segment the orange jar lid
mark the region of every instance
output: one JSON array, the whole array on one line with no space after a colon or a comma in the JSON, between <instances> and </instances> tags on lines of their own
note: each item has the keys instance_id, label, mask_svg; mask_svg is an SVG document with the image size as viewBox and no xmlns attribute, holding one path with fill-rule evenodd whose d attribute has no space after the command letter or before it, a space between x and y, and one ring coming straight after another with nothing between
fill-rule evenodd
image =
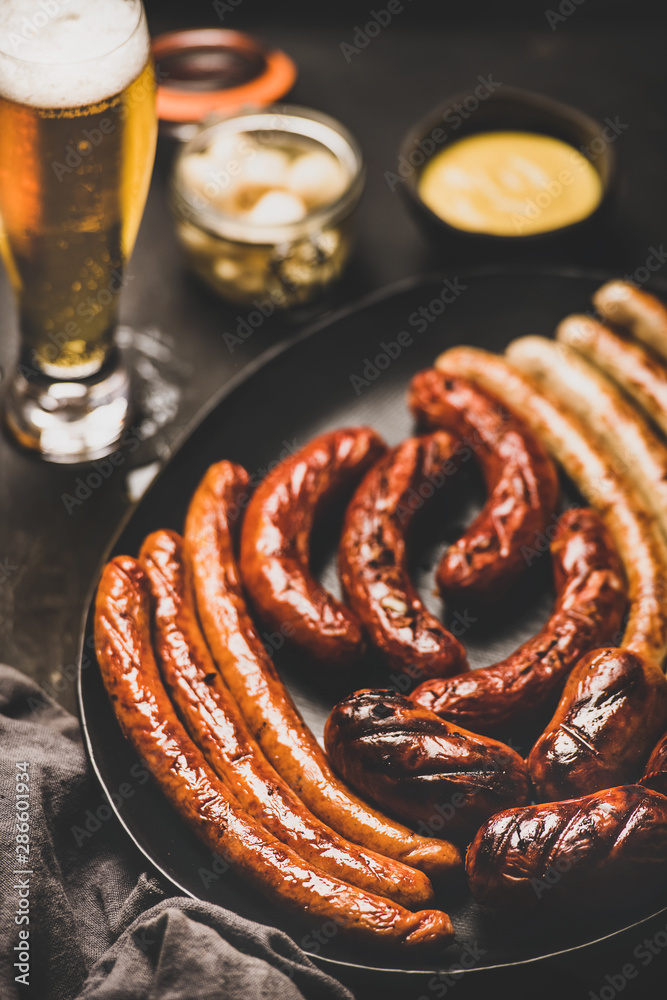
<instances>
[{"instance_id":1,"label":"orange jar lid","mask_svg":"<svg viewBox=\"0 0 667 1000\"><path fill-rule=\"evenodd\" d=\"M233 114L246 107L260 107L268 105L283 97L293 86L297 73L293 60L284 52L266 47L253 36L233 30L213 28L171 31L158 35L152 40L152 49L157 71L157 114L161 122L173 125L198 123L212 113Z\"/></svg>"}]
</instances>

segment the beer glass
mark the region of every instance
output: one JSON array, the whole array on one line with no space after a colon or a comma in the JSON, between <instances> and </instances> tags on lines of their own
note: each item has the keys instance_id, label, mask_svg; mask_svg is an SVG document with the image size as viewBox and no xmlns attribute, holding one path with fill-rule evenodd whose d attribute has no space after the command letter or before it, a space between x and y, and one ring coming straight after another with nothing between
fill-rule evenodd
<instances>
[{"instance_id":1,"label":"beer glass","mask_svg":"<svg viewBox=\"0 0 667 1000\"><path fill-rule=\"evenodd\" d=\"M114 342L119 295L129 276L125 267L133 248L147 196L156 144L155 81L145 14L140 0L2 0L0 7L0 249L17 300L20 332L20 358L5 395L5 420L18 441L54 462L75 462L98 458L118 448L131 416L130 375Z\"/></svg>"}]
</instances>

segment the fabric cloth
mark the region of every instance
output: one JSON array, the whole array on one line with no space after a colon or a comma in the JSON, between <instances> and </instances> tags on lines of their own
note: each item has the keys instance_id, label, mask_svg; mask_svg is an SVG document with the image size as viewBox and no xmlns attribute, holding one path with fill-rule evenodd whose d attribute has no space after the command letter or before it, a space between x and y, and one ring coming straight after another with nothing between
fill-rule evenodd
<instances>
[{"instance_id":1,"label":"fabric cloth","mask_svg":"<svg viewBox=\"0 0 667 1000\"><path fill-rule=\"evenodd\" d=\"M0 665L0 999L34 998L41 1000L223 1000L354 1000L343 986L316 968L287 935L278 930L250 922L215 905L181 897L168 898L173 889L152 874L112 814L85 754L78 721L45 695L37 685L15 669Z\"/></svg>"}]
</instances>

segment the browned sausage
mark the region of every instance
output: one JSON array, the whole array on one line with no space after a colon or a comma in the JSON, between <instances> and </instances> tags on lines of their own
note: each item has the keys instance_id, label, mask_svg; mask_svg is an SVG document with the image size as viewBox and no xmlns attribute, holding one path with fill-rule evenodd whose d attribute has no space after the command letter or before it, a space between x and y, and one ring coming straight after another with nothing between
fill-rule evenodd
<instances>
[{"instance_id":1,"label":"browned sausage","mask_svg":"<svg viewBox=\"0 0 667 1000\"><path fill-rule=\"evenodd\" d=\"M650 293L627 282L615 280L604 285L593 295L593 302L598 311L609 321L626 328L639 340L643 341L663 358L667 360L667 308L664 303Z\"/></svg>"},{"instance_id":2,"label":"browned sausage","mask_svg":"<svg viewBox=\"0 0 667 1000\"><path fill-rule=\"evenodd\" d=\"M97 591L95 632L97 656L104 682L123 731L152 774L163 793L211 850L220 854L240 874L268 898L312 923L313 919L333 920L342 935L371 946L388 946L415 949L440 947L451 941L452 929L448 915L431 909L414 914L381 897L365 892L312 867L243 812L235 796L216 775L185 731L161 683L150 640L150 595L147 577L136 560L121 555L106 565Z\"/></svg>"},{"instance_id":3,"label":"browned sausage","mask_svg":"<svg viewBox=\"0 0 667 1000\"><path fill-rule=\"evenodd\" d=\"M627 594L622 566L609 535L599 515L591 509L574 508L561 515L551 544L552 566L557 599L553 614L541 630L504 660L465 676L425 682L410 695L413 701L449 720L477 732L493 732L522 720L553 702L560 693L569 672L583 654L596 647L617 641L627 600Z\"/></svg>"},{"instance_id":4,"label":"browned sausage","mask_svg":"<svg viewBox=\"0 0 667 1000\"><path fill-rule=\"evenodd\" d=\"M473 733L445 721L391 690L363 690L349 696L335 706L327 721L324 737L329 756L339 773L362 794L422 831L444 830L445 835L468 841L484 820L501 809L529 802L529 784L525 762L514 750L502 743Z\"/></svg>"},{"instance_id":5,"label":"browned sausage","mask_svg":"<svg viewBox=\"0 0 667 1000\"><path fill-rule=\"evenodd\" d=\"M409 400L412 411L422 424L431 429L442 428L454 432L463 439L462 459L474 455L481 466L486 480L488 499L482 511L463 535L445 554L438 568L437 581L443 594L457 599L469 595L487 600L497 598L527 570L521 546L531 546L548 525L558 502L559 488L556 470L544 447L520 418L512 414L496 396L463 378L429 369L416 375L410 385Z\"/></svg>"},{"instance_id":6,"label":"browned sausage","mask_svg":"<svg viewBox=\"0 0 667 1000\"><path fill-rule=\"evenodd\" d=\"M433 898L432 888L426 876L392 859L385 858L350 843L313 816L268 762L249 732L238 708L215 666L197 623L190 582L187 578L182 539L175 532L159 531L149 536L142 546L140 558L149 579L154 600L153 638L163 680L191 737L204 753L210 765L236 796L241 806L271 833L316 867L343 880L412 908L423 905Z\"/></svg>"},{"instance_id":7,"label":"browned sausage","mask_svg":"<svg viewBox=\"0 0 667 1000\"><path fill-rule=\"evenodd\" d=\"M667 436L667 365L642 345L619 335L604 325L586 315L572 315L563 320L557 328L557 340L580 352L620 386Z\"/></svg>"},{"instance_id":8,"label":"browned sausage","mask_svg":"<svg viewBox=\"0 0 667 1000\"><path fill-rule=\"evenodd\" d=\"M667 683L660 668L667 646L667 549L660 531L632 484L617 474L599 444L563 405L502 358L471 348L457 348L443 354L436 363L442 369L493 387L506 403L518 409L591 504L600 511L622 559L629 586L630 608L623 640L624 650L604 649L587 655L571 674L557 710L557 720L533 758L535 777L541 785L549 784L552 799L587 792L635 779L667 721L664 717ZM560 719L568 726L568 719L581 727L581 731L562 731L562 738L557 735ZM537 755L543 750L549 752L551 763L537 771ZM563 776L564 787L555 788L558 777ZM557 765L561 747L563 766Z\"/></svg>"},{"instance_id":9,"label":"browned sausage","mask_svg":"<svg viewBox=\"0 0 667 1000\"><path fill-rule=\"evenodd\" d=\"M653 894L663 885L667 876L667 797L638 785L626 785L605 790L577 799L506 810L492 817L478 832L468 851L466 869L471 890L481 904L494 909L541 909L567 913L571 918L598 910L606 911L626 907L629 901Z\"/></svg>"},{"instance_id":10,"label":"browned sausage","mask_svg":"<svg viewBox=\"0 0 667 1000\"><path fill-rule=\"evenodd\" d=\"M315 520L333 496L350 491L384 450L383 442L371 428L359 427L333 431L321 435L273 469L259 485L247 508L243 524L240 563L243 581L255 610L269 627L289 636L289 641L318 661L334 666L350 664L360 657L364 647L362 628L353 613L329 594L315 579L310 571L311 537Z\"/></svg>"},{"instance_id":11,"label":"browned sausage","mask_svg":"<svg viewBox=\"0 0 667 1000\"><path fill-rule=\"evenodd\" d=\"M210 467L192 498L186 521L186 553L191 562L199 617L211 653L249 728L266 756L290 787L316 816L353 842L416 867L435 878L444 878L460 869L461 860L457 850L445 841L418 837L406 827L392 821L367 806L337 778L319 744L306 725L260 641L246 608L233 549L228 513L240 491L247 490L248 477L244 470L225 461Z\"/></svg>"},{"instance_id":12,"label":"browned sausage","mask_svg":"<svg viewBox=\"0 0 667 1000\"><path fill-rule=\"evenodd\" d=\"M667 733L665 733L657 743L647 763L639 783L663 794L667 795Z\"/></svg>"},{"instance_id":13,"label":"browned sausage","mask_svg":"<svg viewBox=\"0 0 667 1000\"><path fill-rule=\"evenodd\" d=\"M577 417L604 449L616 471L631 481L667 537L667 448L644 418L611 381L577 351L566 344L540 337L530 336L512 342L505 352L510 361L548 390Z\"/></svg>"},{"instance_id":14,"label":"browned sausage","mask_svg":"<svg viewBox=\"0 0 667 1000\"><path fill-rule=\"evenodd\" d=\"M442 677L469 669L464 647L425 607L410 579L407 563L405 536L415 512L446 483L457 467L452 457L456 441L445 431L409 439L382 456L364 477L347 509L339 551L340 577L348 603L362 623L372 643L382 654L389 666L417 681L430 677Z\"/></svg>"},{"instance_id":15,"label":"browned sausage","mask_svg":"<svg viewBox=\"0 0 667 1000\"><path fill-rule=\"evenodd\" d=\"M660 669L626 649L604 649L591 652L581 660L570 674L554 717L531 751L528 761L532 781L540 799L547 801L576 796L637 779L652 747L667 726L667 685Z\"/></svg>"}]
</instances>

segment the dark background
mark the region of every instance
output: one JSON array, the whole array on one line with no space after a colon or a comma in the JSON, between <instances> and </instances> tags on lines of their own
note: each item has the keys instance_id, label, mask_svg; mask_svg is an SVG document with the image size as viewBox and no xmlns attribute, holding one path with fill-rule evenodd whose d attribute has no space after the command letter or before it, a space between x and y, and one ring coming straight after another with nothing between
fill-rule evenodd
<instances>
[{"instance_id":1,"label":"dark background","mask_svg":"<svg viewBox=\"0 0 667 1000\"><path fill-rule=\"evenodd\" d=\"M615 144L622 180L613 235L598 248L596 263L620 274L632 273L667 236L667 58L661 4L602 0L496 3L430 3L426 0L406 0L403 11L348 64L340 48L385 2L339 2L325 6L243 0L221 20L212 2L146 0L152 33L180 26L214 25L251 31L288 52L298 64L299 78L289 100L327 112L342 121L360 141L368 166L368 180L361 207L358 244L348 273L331 304L340 305L403 277L439 267L457 270L457 261L431 249L410 216L398 192L391 193L382 173L394 169L399 141L410 124L447 96L474 88L479 76L536 90L575 105L598 119L618 117L626 126ZM232 375L290 330L270 320L231 354L222 335L234 331L243 310L227 309L183 271L166 203L165 185L172 149L161 140L152 189L123 300L122 320L143 333L136 355L149 414L142 424L143 444L81 503L69 508L62 496L72 495L90 468L47 465L19 451L4 436L0 441L0 658L32 675L71 710L76 711L74 672L80 619L101 558L129 507L127 473L133 468L164 459L197 411ZM538 980L528 995L586 997L598 995L613 964L578 971L590 981L559 980L556 972ZM0 369L9 373L17 355L16 321L5 277L0 280ZM648 998L665 994L652 983L666 963L656 959L631 994ZM565 14L552 31L545 10ZM463 1000L467 987L450 987ZM373 995L370 986L358 995ZM500 992L513 987L498 983Z\"/></svg>"}]
</instances>

